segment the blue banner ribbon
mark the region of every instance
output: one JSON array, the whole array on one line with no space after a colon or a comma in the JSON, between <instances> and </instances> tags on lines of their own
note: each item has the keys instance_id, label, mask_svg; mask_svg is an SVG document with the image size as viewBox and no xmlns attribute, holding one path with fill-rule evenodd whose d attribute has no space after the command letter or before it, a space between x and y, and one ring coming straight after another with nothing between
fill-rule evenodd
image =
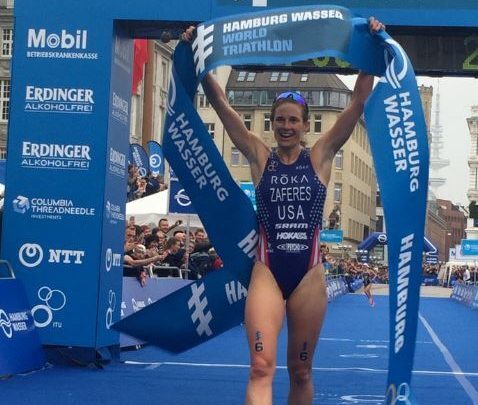
<instances>
[{"instance_id":1,"label":"blue banner ribbon","mask_svg":"<svg viewBox=\"0 0 478 405\"><path fill-rule=\"evenodd\" d=\"M247 288L257 234L255 215L250 203L231 177L192 102L198 84L207 72L220 65L271 64L284 64L315 57L334 56L351 63L355 67L381 78L366 104L365 119L385 211L389 242L390 312L390 352L386 404L413 401L410 387L417 323L428 178L428 144L424 119L413 68L403 49L385 31L371 36L366 19L353 17L348 9L335 6L305 6L271 10L222 18L197 26L197 37L192 45L180 43L175 52L173 73L163 145L165 154L183 184L225 265L225 270L207 277L179 291L121 322L117 328L174 351L183 350L210 338L241 321L245 293L241 288ZM172 333L170 318L158 314L170 314L174 311L176 330ZM176 347L160 335L168 335L170 340L181 341ZM232 292L236 298L233 309L231 303Z\"/></svg>"}]
</instances>

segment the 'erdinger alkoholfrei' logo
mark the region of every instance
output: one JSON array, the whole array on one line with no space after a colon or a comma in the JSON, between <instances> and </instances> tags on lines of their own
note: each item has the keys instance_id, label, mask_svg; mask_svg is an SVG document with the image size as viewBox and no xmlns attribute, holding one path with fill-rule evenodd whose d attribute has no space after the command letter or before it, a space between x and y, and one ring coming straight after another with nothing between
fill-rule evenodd
<instances>
[{"instance_id":1,"label":"'erdinger alkoholfrei' logo","mask_svg":"<svg viewBox=\"0 0 478 405\"><path fill-rule=\"evenodd\" d=\"M27 34L27 52L26 54L28 58L66 59L85 60L98 60L98 52L90 52L88 48L88 31L84 29L78 29L68 30L63 28L56 31L50 31L45 28L29 28Z\"/></svg>"},{"instance_id":2,"label":"'erdinger alkoholfrei' logo","mask_svg":"<svg viewBox=\"0 0 478 405\"><path fill-rule=\"evenodd\" d=\"M80 114L89 114L93 113L95 103L93 90L88 88L52 87L41 87L33 85L27 85L25 89L25 98L24 111L30 113L57 113Z\"/></svg>"},{"instance_id":3,"label":"'erdinger alkoholfrei' logo","mask_svg":"<svg viewBox=\"0 0 478 405\"><path fill-rule=\"evenodd\" d=\"M45 169L58 170L89 170L91 160L90 145L60 144L38 143L27 141L22 141L21 168Z\"/></svg>"}]
</instances>

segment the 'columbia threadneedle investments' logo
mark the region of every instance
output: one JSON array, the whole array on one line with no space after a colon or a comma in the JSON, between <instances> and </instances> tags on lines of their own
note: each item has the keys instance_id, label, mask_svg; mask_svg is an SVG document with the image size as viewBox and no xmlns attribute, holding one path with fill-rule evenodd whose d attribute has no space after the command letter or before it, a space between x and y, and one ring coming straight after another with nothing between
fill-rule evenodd
<instances>
[{"instance_id":1,"label":"'columbia threadneedle investments' logo","mask_svg":"<svg viewBox=\"0 0 478 405\"><path fill-rule=\"evenodd\" d=\"M191 314L191 319L194 324L197 322L196 330L198 335L201 336L205 334L210 337L213 333L209 325L209 324L213 318L211 312L208 310L206 313L206 308L208 304L207 297L201 298L201 297L204 292L205 288L203 283L199 284L199 286L194 283L191 287L192 295L188 302L188 308L193 310Z\"/></svg>"},{"instance_id":2,"label":"'columbia threadneedle investments' logo","mask_svg":"<svg viewBox=\"0 0 478 405\"><path fill-rule=\"evenodd\" d=\"M196 68L196 74L198 75L205 70L205 62L208 56L212 54L213 50L213 38L214 24L207 26L200 25L197 29L197 38L193 41L192 47L194 54L194 60Z\"/></svg>"},{"instance_id":3,"label":"'columbia threadneedle investments' logo","mask_svg":"<svg viewBox=\"0 0 478 405\"><path fill-rule=\"evenodd\" d=\"M98 60L98 52L87 52L88 30L78 29L71 31L64 29L59 30L59 32L50 32L43 28L36 29L30 28L27 35L27 57L32 58L65 59Z\"/></svg>"},{"instance_id":4,"label":"'columbia threadneedle investments' logo","mask_svg":"<svg viewBox=\"0 0 478 405\"><path fill-rule=\"evenodd\" d=\"M12 203L14 211L23 215L29 212L29 217L33 219L37 219L58 220L62 219L66 216L74 216L91 217L95 216L95 208L91 207L82 207L77 205L70 199L59 199L35 197L30 198L23 196L17 196Z\"/></svg>"},{"instance_id":5,"label":"'columbia threadneedle investments' logo","mask_svg":"<svg viewBox=\"0 0 478 405\"><path fill-rule=\"evenodd\" d=\"M117 224L119 220L120 221L124 221L125 219L125 215L122 211L120 205L114 204L107 200L105 206L105 212L106 218L110 224Z\"/></svg>"}]
</instances>

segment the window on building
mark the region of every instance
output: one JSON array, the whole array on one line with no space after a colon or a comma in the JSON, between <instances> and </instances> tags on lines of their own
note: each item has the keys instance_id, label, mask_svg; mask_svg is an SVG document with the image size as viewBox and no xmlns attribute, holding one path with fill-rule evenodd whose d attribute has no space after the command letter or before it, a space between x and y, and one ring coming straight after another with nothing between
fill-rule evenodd
<instances>
[{"instance_id":1,"label":"window on building","mask_svg":"<svg viewBox=\"0 0 478 405\"><path fill-rule=\"evenodd\" d=\"M9 29L5 28L7 29L2 29L2 38L1 36L2 41L1 45L2 49L2 56L5 57L11 57L12 55L13 34L13 29Z\"/></svg>"},{"instance_id":2,"label":"window on building","mask_svg":"<svg viewBox=\"0 0 478 405\"><path fill-rule=\"evenodd\" d=\"M10 80L0 80L0 103L1 113L0 122L4 122L8 121L9 115L10 93Z\"/></svg>"},{"instance_id":3,"label":"window on building","mask_svg":"<svg viewBox=\"0 0 478 405\"><path fill-rule=\"evenodd\" d=\"M252 82L254 81L256 76L256 72L248 72L246 79L247 82Z\"/></svg>"},{"instance_id":4,"label":"window on building","mask_svg":"<svg viewBox=\"0 0 478 405\"><path fill-rule=\"evenodd\" d=\"M212 138L214 139L215 131L215 124L213 123L205 123L206 128Z\"/></svg>"},{"instance_id":5,"label":"window on building","mask_svg":"<svg viewBox=\"0 0 478 405\"><path fill-rule=\"evenodd\" d=\"M169 70L169 64L167 60L163 58L162 59L161 63L162 79L162 89L165 91L167 91L169 86L169 75L170 77Z\"/></svg>"},{"instance_id":6,"label":"window on building","mask_svg":"<svg viewBox=\"0 0 478 405\"><path fill-rule=\"evenodd\" d=\"M237 79L238 82L242 82L246 80L245 79L247 74L248 73L244 71L240 71L238 74Z\"/></svg>"},{"instance_id":7,"label":"window on building","mask_svg":"<svg viewBox=\"0 0 478 405\"><path fill-rule=\"evenodd\" d=\"M237 148L233 147L232 149L231 147L231 166L239 166L240 164L241 154L239 150Z\"/></svg>"},{"instance_id":8,"label":"window on building","mask_svg":"<svg viewBox=\"0 0 478 405\"><path fill-rule=\"evenodd\" d=\"M5 147L0 147L0 159L5 160L6 160L7 155L7 151Z\"/></svg>"},{"instance_id":9,"label":"window on building","mask_svg":"<svg viewBox=\"0 0 478 405\"><path fill-rule=\"evenodd\" d=\"M266 113L265 115L264 113L264 132L270 132L271 130L271 117L270 113Z\"/></svg>"},{"instance_id":10,"label":"window on building","mask_svg":"<svg viewBox=\"0 0 478 405\"><path fill-rule=\"evenodd\" d=\"M342 199L342 184L340 183L335 183L334 186L334 202L337 203L341 203Z\"/></svg>"},{"instance_id":11,"label":"window on building","mask_svg":"<svg viewBox=\"0 0 478 405\"><path fill-rule=\"evenodd\" d=\"M281 72L280 77L279 81L284 82L288 81L289 76L289 72Z\"/></svg>"},{"instance_id":12,"label":"window on building","mask_svg":"<svg viewBox=\"0 0 478 405\"><path fill-rule=\"evenodd\" d=\"M252 115L250 114L244 114L243 116L243 120L245 125L248 130L251 130L252 126Z\"/></svg>"},{"instance_id":13,"label":"window on building","mask_svg":"<svg viewBox=\"0 0 478 405\"><path fill-rule=\"evenodd\" d=\"M319 114L314 114L314 133L321 133L322 131L322 116Z\"/></svg>"},{"instance_id":14,"label":"window on building","mask_svg":"<svg viewBox=\"0 0 478 405\"><path fill-rule=\"evenodd\" d=\"M198 99L198 108L210 108L210 104L205 95L200 93L198 95L197 101Z\"/></svg>"},{"instance_id":15,"label":"window on building","mask_svg":"<svg viewBox=\"0 0 478 405\"><path fill-rule=\"evenodd\" d=\"M247 158L243 155L241 153L241 165L243 166L247 166L247 167L249 166L249 162Z\"/></svg>"},{"instance_id":16,"label":"window on building","mask_svg":"<svg viewBox=\"0 0 478 405\"><path fill-rule=\"evenodd\" d=\"M303 82L307 82L308 80L308 75L307 73L303 73L301 76L300 81Z\"/></svg>"},{"instance_id":17,"label":"window on building","mask_svg":"<svg viewBox=\"0 0 478 405\"><path fill-rule=\"evenodd\" d=\"M343 169L343 150L339 150L336 155L335 158L335 168L341 170Z\"/></svg>"},{"instance_id":18,"label":"window on building","mask_svg":"<svg viewBox=\"0 0 478 405\"><path fill-rule=\"evenodd\" d=\"M271 72L270 80L271 82L275 82L278 81L280 72Z\"/></svg>"}]
</instances>

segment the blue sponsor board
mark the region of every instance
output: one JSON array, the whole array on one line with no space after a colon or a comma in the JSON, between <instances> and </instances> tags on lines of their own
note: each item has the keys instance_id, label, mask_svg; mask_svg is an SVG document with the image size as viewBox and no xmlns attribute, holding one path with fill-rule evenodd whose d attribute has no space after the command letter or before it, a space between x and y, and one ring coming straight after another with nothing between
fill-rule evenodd
<instances>
[{"instance_id":1,"label":"blue sponsor board","mask_svg":"<svg viewBox=\"0 0 478 405\"><path fill-rule=\"evenodd\" d=\"M11 278L12 279L0 279L0 375L14 374L29 371L40 368L45 364L45 358L29 304L23 286L19 280ZM34 306L34 311L38 308Z\"/></svg>"},{"instance_id":2,"label":"blue sponsor board","mask_svg":"<svg viewBox=\"0 0 478 405\"><path fill-rule=\"evenodd\" d=\"M478 255L478 239L463 239L461 242L461 254L465 256Z\"/></svg>"},{"instance_id":3,"label":"blue sponsor board","mask_svg":"<svg viewBox=\"0 0 478 405\"><path fill-rule=\"evenodd\" d=\"M130 84L132 53L132 40L112 32L114 26L102 27L87 9L70 8L60 19L54 13L34 12L16 19L9 137L2 248L3 255L16 270L16 276L24 284L28 298L34 309L33 316L43 344L94 347L113 344L118 341L118 334L108 330L106 318L112 310L113 296L121 297L122 262L126 176L126 157L128 144ZM113 318L119 319L119 309L117 305ZM21 1L17 5L21 11L27 2Z\"/></svg>"},{"instance_id":4,"label":"blue sponsor board","mask_svg":"<svg viewBox=\"0 0 478 405\"><path fill-rule=\"evenodd\" d=\"M343 230L339 229L341 230L321 230L320 233L320 240L321 242L332 243L341 243L343 240Z\"/></svg>"}]
</instances>

